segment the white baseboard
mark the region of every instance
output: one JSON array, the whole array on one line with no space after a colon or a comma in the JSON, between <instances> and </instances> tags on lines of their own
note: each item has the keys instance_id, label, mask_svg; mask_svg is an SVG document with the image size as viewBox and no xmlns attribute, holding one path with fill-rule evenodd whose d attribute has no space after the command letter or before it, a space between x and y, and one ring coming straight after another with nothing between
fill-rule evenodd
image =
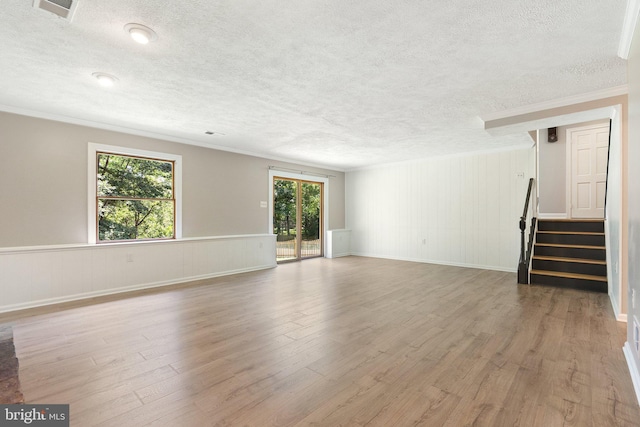
<instances>
[{"instance_id":1,"label":"white baseboard","mask_svg":"<svg viewBox=\"0 0 640 427\"><path fill-rule=\"evenodd\" d=\"M640 404L640 372L637 365L632 353L632 349L629 342L625 342L623 349L624 354L627 361L628 366L636 395L638 401L639 406Z\"/></svg>"},{"instance_id":2,"label":"white baseboard","mask_svg":"<svg viewBox=\"0 0 640 427\"><path fill-rule=\"evenodd\" d=\"M335 253L330 257L326 257L329 258L335 258L351 256L352 254L348 252L343 252L345 253Z\"/></svg>"},{"instance_id":3,"label":"white baseboard","mask_svg":"<svg viewBox=\"0 0 640 427\"><path fill-rule=\"evenodd\" d=\"M611 303L613 311L614 311L614 315L617 321L622 322L627 322L627 314L625 313L621 313L616 301L615 300L611 291L611 288L609 288L609 299Z\"/></svg>"}]
</instances>

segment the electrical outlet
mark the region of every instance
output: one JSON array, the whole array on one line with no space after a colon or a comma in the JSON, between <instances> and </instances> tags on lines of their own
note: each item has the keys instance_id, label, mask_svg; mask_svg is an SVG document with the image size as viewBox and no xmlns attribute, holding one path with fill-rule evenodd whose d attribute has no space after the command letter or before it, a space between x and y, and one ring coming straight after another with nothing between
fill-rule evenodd
<instances>
[{"instance_id":1,"label":"electrical outlet","mask_svg":"<svg viewBox=\"0 0 640 427\"><path fill-rule=\"evenodd\" d=\"M126 253L126 262L130 263L133 262L133 254L128 253L127 255Z\"/></svg>"},{"instance_id":2,"label":"electrical outlet","mask_svg":"<svg viewBox=\"0 0 640 427\"><path fill-rule=\"evenodd\" d=\"M426 245L426 239L422 239L422 244L425 245Z\"/></svg>"}]
</instances>

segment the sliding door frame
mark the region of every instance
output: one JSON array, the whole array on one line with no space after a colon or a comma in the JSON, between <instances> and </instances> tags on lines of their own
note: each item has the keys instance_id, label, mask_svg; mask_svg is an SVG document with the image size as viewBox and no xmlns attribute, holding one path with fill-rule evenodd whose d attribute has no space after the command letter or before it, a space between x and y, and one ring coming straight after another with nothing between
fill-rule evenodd
<instances>
[{"instance_id":1,"label":"sliding door frame","mask_svg":"<svg viewBox=\"0 0 640 427\"><path fill-rule=\"evenodd\" d=\"M329 179L328 177L311 174L297 173L282 171L275 169L269 169L269 199L268 201L269 213L267 234L273 234L273 224L274 202L273 184L275 179L279 178L296 180L304 182L321 183L322 187L321 223L322 257L326 257L326 242L328 226L329 198Z\"/></svg>"}]
</instances>

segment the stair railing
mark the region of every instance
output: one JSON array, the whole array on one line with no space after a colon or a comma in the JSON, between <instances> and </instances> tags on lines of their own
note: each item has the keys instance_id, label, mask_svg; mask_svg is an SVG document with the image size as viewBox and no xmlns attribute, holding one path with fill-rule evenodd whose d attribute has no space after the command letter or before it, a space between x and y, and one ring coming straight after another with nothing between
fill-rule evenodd
<instances>
[{"instance_id":1,"label":"stair railing","mask_svg":"<svg viewBox=\"0 0 640 427\"><path fill-rule=\"evenodd\" d=\"M535 208L534 204L531 205L532 209L529 209L529 204L532 196L532 192L535 182L534 178L530 178L522 216L520 218L519 226L521 233L520 255L518 269L518 284L525 284L529 283L529 266L531 258L536 224L537 219L534 212ZM530 213L531 215L531 219L529 229L527 234L527 219Z\"/></svg>"},{"instance_id":2,"label":"stair railing","mask_svg":"<svg viewBox=\"0 0 640 427\"><path fill-rule=\"evenodd\" d=\"M603 216L606 221L607 218L607 206L608 192L609 170L609 163L611 143L612 123L612 119L610 119L609 124L609 129L607 150L607 160L606 171L605 190L604 205Z\"/></svg>"}]
</instances>

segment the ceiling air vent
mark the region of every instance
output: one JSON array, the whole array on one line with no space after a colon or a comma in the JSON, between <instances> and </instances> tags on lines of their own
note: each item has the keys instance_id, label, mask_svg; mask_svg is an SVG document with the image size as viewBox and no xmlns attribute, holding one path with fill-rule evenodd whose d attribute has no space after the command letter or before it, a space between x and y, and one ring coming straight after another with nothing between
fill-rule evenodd
<instances>
[{"instance_id":1,"label":"ceiling air vent","mask_svg":"<svg viewBox=\"0 0 640 427\"><path fill-rule=\"evenodd\" d=\"M70 22L72 19L74 14L77 7L78 0L33 0L33 8L40 9L52 13Z\"/></svg>"}]
</instances>

